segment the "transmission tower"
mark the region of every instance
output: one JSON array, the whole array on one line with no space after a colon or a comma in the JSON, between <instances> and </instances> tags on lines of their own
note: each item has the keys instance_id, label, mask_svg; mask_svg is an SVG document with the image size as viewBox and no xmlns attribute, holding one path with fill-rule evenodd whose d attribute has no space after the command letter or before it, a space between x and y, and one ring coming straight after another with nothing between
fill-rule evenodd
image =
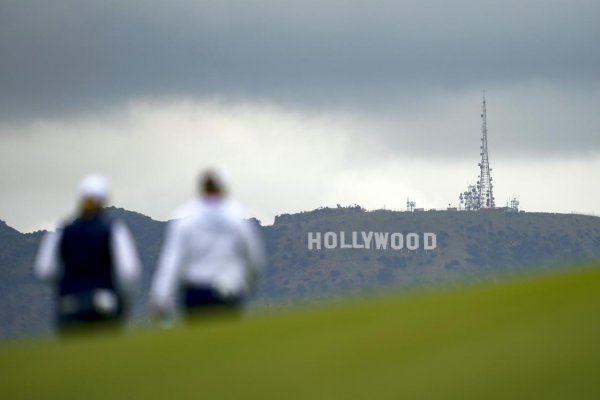
<instances>
[{"instance_id":1,"label":"transmission tower","mask_svg":"<svg viewBox=\"0 0 600 400\"><path fill-rule=\"evenodd\" d=\"M479 197L478 204L480 208L495 208L495 203L493 193L493 187L491 173L492 170L489 165L488 149L487 128L486 103L485 94L485 90L483 93L482 114L481 112L482 124L481 153L481 161L479 164L480 170L479 179L477 183L477 190Z\"/></svg>"}]
</instances>

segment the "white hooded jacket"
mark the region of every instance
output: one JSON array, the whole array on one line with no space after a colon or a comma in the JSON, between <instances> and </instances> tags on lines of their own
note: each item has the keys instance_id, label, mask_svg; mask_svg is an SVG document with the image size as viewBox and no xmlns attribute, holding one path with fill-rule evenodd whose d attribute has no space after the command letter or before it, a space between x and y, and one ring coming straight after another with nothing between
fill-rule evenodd
<instances>
[{"instance_id":1,"label":"white hooded jacket","mask_svg":"<svg viewBox=\"0 0 600 400\"><path fill-rule=\"evenodd\" d=\"M240 208L232 201L219 198L203 198L189 204L178 211L174 219L168 224L150 295L150 302L164 310L173 310L178 287L181 283L192 286L212 287L224 296L242 296L248 294L251 289L249 280L263 269L265 264L263 246L255 227L249 222L243 219Z\"/></svg>"}]
</instances>

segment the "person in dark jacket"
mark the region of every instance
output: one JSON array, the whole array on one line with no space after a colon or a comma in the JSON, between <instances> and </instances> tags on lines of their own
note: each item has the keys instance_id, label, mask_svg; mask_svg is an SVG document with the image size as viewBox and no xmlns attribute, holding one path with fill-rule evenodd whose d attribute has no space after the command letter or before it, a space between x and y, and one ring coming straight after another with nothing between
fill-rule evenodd
<instances>
[{"instance_id":1,"label":"person in dark jacket","mask_svg":"<svg viewBox=\"0 0 600 400\"><path fill-rule=\"evenodd\" d=\"M63 334L102 327L119 328L125 325L128 297L139 277L140 264L136 249L128 229L123 221L116 220L107 215L104 208L108 194L106 179L99 175L89 175L82 181L79 191L78 215L71 221L45 235L40 245L34 267L38 277L54 285L56 297L55 317L58 331Z\"/></svg>"}]
</instances>

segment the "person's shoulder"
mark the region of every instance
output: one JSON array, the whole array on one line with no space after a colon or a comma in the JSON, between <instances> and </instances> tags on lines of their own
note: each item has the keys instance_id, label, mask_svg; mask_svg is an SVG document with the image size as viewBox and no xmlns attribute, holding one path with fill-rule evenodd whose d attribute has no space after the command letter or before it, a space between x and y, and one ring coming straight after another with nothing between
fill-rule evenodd
<instances>
[{"instance_id":1,"label":"person's shoulder","mask_svg":"<svg viewBox=\"0 0 600 400\"><path fill-rule=\"evenodd\" d=\"M73 221L64 221L64 223L62 222L55 225L44 232L43 236L44 240L48 240L51 238L58 238L62 237L66 229L70 224Z\"/></svg>"},{"instance_id":2,"label":"person's shoulder","mask_svg":"<svg viewBox=\"0 0 600 400\"><path fill-rule=\"evenodd\" d=\"M72 229L76 231L82 229L86 231L90 229L97 232L102 231L111 233L115 227L120 224L124 224L121 218L116 217L107 212L103 212L90 218L88 218L79 216L75 217L71 223L65 226L65 232Z\"/></svg>"},{"instance_id":3,"label":"person's shoulder","mask_svg":"<svg viewBox=\"0 0 600 400\"><path fill-rule=\"evenodd\" d=\"M63 232L73 228L74 227L79 223L80 223L80 218L77 216L69 216L65 217L57 224L53 230L57 232Z\"/></svg>"},{"instance_id":4,"label":"person's shoulder","mask_svg":"<svg viewBox=\"0 0 600 400\"><path fill-rule=\"evenodd\" d=\"M254 236L256 232L257 228L256 224L253 220L248 218L245 210L241 204L232 200L226 207L227 208L226 212L228 219L237 229L243 236Z\"/></svg>"},{"instance_id":5,"label":"person's shoulder","mask_svg":"<svg viewBox=\"0 0 600 400\"><path fill-rule=\"evenodd\" d=\"M121 218L112 216L108 216L103 222L107 228L111 231L111 234L119 234L123 232L129 233L129 228L125 220Z\"/></svg>"},{"instance_id":6,"label":"person's shoulder","mask_svg":"<svg viewBox=\"0 0 600 400\"><path fill-rule=\"evenodd\" d=\"M254 220L250 219L241 219L239 222L239 227L241 231L244 236L250 236L254 237L258 235L260 235L260 225L255 222Z\"/></svg>"},{"instance_id":7,"label":"person's shoulder","mask_svg":"<svg viewBox=\"0 0 600 400\"><path fill-rule=\"evenodd\" d=\"M198 214L201 210L202 206L198 200L192 200L185 203L174 210L170 217L170 221L181 220L191 217Z\"/></svg>"},{"instance_id":8,"label":"person's shoulder","mask_svg":"<svg viewBox=\"0 0 600 400\"><path fill-rule=\"evenodd\" d=\"M223 212L231 219L239 221L244 221L246 212L242 205L238 202L232 199L227 199L223 201L222 208Z\"/></svg>"},{"instance_id":9,"label":"person's shoulder","mask_svg":"<svg viewBox=\"0 0 600 400\"><path fill-rule=\"evenodd\" d=\"M171 214L166 224L166 228L167 234L171 234L175 232L180 232L189 228L191 220L198 215L199 211L199 207L196 201L190 201L175 209Z\"/></svg>"}]
</instances>

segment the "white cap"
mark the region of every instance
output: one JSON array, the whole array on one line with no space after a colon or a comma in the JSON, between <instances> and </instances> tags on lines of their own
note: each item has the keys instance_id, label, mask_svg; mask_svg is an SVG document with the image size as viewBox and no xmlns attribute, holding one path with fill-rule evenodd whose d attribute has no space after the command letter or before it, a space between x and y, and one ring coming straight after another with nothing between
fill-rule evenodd
<instances>
[{"instance_id":1,"label":"white cap","mask_svg":"<svg viewBox=\"0 0 600 400\"><path fill-rule=\"evenodd\" d=\"M91 198L96 200L100 202L105 202L108 196L108 184L106 179L104 176L97 174L90 174L85 177L81 182L79 188L79 194L80 198Z\"/></svg>"}]
</instances>

